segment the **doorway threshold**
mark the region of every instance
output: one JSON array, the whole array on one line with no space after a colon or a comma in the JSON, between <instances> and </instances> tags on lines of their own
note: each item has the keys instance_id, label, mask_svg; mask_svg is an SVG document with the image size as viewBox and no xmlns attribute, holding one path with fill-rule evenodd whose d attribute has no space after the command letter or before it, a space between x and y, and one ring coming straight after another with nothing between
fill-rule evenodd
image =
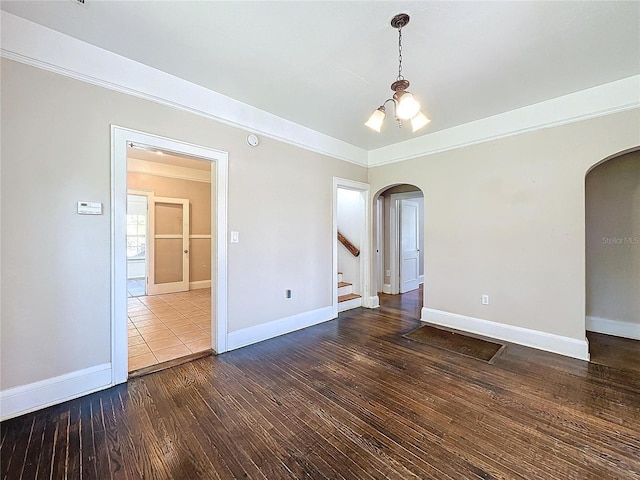
<instances>
[{"instance_id":1,"label":"doorway threshold","mask_svg":"<svg viewBox=\"0 0 640 480\"><path fill-rule=\"evenodd\" d=\"M161 371L170 368L213 355L213 349L206 350L194 353L177 358L145 367L129 372L128 376L128 380L138 377Z\"/></svg>"}]
</instances>

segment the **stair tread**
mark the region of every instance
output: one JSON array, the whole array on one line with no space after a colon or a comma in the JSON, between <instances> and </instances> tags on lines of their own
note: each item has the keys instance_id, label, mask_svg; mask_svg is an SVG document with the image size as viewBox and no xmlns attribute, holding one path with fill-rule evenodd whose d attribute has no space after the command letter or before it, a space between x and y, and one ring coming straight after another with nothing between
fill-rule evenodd
<instances>
[{"instance_id":1,"label":"stair tread","mask_svg":"<svg viewBox=\"0 0 640 480\"><path fill-rule=\"evenodd\" d=\"M338 287L341 288L339 287L344 287L352 285L351 283L346 282L342 281L344 282L338 282Z\"/></svg>"},{"instance_id":2,"label":"stair tread","mask_svg":"<svg viewBox=\"0 0 640 480\"><path fill-rule=\"evenodd\" d=\"M350 293L352 294L346 294L338 297L338 302L341 302L350 300L358 298L361 298L361 296L356 294Z\"/></svg>"}]
</instances>

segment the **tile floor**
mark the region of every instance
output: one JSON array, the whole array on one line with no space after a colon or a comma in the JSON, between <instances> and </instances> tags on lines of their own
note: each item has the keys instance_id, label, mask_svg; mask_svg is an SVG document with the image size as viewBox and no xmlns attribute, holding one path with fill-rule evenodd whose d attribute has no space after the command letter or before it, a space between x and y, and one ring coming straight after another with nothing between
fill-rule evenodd
<instances>
[{"instance_id":1,"label":"tile floor","mask_svg":"<svg viewBox=\"0 0 640 480\"><path fill-rule=\"evenodd\" d=\"M128 370L131 371L211 348L211 288L178 293L150 296L128 297Z\"/></svg>"},{"instance_id":2,"label":"tile floor","mask_svg":"<svg viewBox=\"0 0 640 480\"><path fill-rule=\"evenodd\" d=\"M145 295L145 279L143 278L139 279L136 278L132 279L127 279L127 287L128 297L136 297Z\"/></svg>"}]
</instances>

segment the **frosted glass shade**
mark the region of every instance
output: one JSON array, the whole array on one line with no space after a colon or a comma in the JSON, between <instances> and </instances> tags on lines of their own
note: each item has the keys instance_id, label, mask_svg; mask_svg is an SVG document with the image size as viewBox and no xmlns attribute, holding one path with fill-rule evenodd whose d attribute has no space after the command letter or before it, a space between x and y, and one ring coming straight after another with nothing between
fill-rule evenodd
<instances>
[{"instance_id":1,"label":"frosted glass shade","mask_svg":"<svg viewBox=\"0 0 640 480\"><path fill-rule=\"evenodd\" d=\"M381 107L374 111L365 124L367 126L377 132L380 132L383 121L385 117L385 110Z\"/></svg>"},{"instance_id":2,"label":"frosted glass shade","mask_svg":"<svg viewBox=\"0 0 640 480\"><path fill-rule=\"evenodd\" d=\"M397 99L396 112L397 117L403 120L407 120L413 118L420 110L420 106L419 104L411 93L406 91L402 91L402 93L398 92L393 96Z\"/></svg>"},{"instance_id":3,"label":"frosted glass shade","mask_svg":"<svg viewBox=\"0 0 640 480\"><path fill-rule=\"evenodd\" d=\"M430 123L430 119L425 116L420 110L411 120L412 127L412 131L415 132L429 123Z\"/></svg>"}]
</instances>

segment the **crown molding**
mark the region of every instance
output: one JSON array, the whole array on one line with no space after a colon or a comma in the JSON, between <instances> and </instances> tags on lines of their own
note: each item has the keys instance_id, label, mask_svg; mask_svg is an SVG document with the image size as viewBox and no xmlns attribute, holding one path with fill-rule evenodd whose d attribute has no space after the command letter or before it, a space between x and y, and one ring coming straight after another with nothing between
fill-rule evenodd
<instances>
[{"instance_id":1,"label":"crown molding","mask_svg":"<svg viewBox=\"0 0 640 480\"><path fill-rule=\"evenodd\" d=\"M620 80L422 136L370 151L313 130L213 91L6 12L0 12L2 37L0 55L6 58L53 72L82 81L179 109L311 151L366 167L376 167L507 137L633 109L640 108L640 75Z\"/></svg>"},{"instance_id":2,"label":"crown molding","mask_svg":"<svg viewBox=\"0 0 640 480\"><path fill-rule=\"evenodd\" d=\"M591 88L472 122L418 137L374 150L369 151L368 166L374 167L438 153L511 136L585 120L628 110L640 108L640 74L620 80Z\"/></svg>"},{"instance_id":3,"label":"crown molding","mask_svg":"<svg viewBox=\"0 0 640 480\"><path fill-rule=\"evenodd\" d=\"M2 37L0 55L6 58L109 89L186 111L289 144L366 167L367 163L367 151L361 148L313 130L177 77L95 46L6 12L0 12Z\"/></svg>"}]
</instances>

